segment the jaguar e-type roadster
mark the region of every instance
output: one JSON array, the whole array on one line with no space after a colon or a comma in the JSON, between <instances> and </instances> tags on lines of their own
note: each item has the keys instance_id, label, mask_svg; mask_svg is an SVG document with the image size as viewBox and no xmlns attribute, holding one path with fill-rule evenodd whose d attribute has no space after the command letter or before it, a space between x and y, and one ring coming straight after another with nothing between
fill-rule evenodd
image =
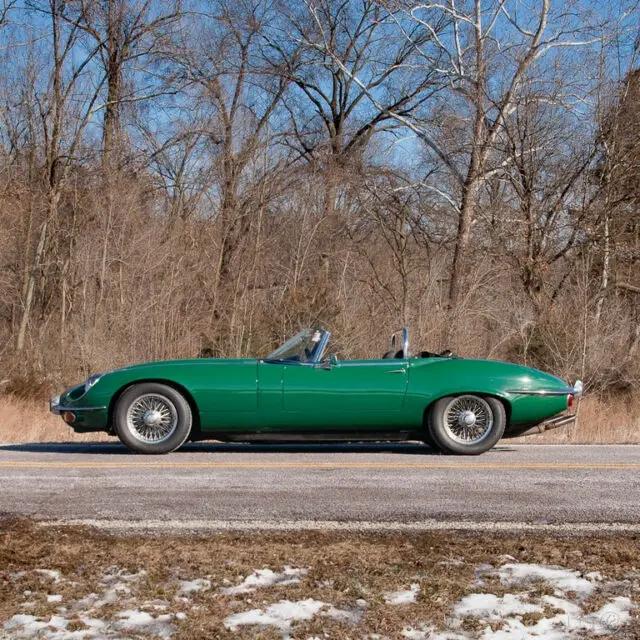
<instances>
[{"instance_id":1,"label":"jaguar e-type roadster","mask_svg":"<svg viewBox=\"0 0 640 640\"><path fill-rule=\"evenodd\" d=\"M116 436L135 453L162 454L176 450L187 440L215 439L221 441L366 441L419 440L448 454L477 455L490 449L502 438L526 435L567 424L575 420L568 410L583 388L579 380L571 387L558 378L535 369L503 362L459 358L450 353L410 352L407 329L402 330L400 345L393 336L391 349L379 358L364 360L339 360L334 353L325 357L331 333L321 328L304 329L263 359L200 359L150 362L90 376L87 381L51 399L50 409L77 432L104 431Z\"/></svg>"}]
</instances>

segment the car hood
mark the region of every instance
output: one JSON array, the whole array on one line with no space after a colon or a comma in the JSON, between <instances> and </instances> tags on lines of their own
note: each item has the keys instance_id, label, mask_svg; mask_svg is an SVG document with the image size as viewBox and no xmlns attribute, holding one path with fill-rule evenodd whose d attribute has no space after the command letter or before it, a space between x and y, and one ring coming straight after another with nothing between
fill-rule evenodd
<instances>
[{"instance_id":1,"label":"car hood","mask_svg":"<svg viewBox=\"0 0 640 640\"><path fill-rule=\"evenodd\" d=\"M171 368L196 365L205 366L209 364L216 365L244 365L257 363L257 358L193 358L191 359L184 359L153 361L131 365L115 370L109 373L129 372L141 370L161 368Z\"/></svg>"}]
</instances>

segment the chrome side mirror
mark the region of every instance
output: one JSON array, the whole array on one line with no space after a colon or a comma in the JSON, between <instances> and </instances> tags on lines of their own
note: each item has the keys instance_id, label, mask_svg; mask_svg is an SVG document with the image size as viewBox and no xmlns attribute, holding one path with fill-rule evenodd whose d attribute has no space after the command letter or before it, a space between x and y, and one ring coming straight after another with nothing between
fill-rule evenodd
<instances>
[{"instance_id":1,"label":"chrome side mirror","mask_svg":"<svg viewBox=\"0 0 640 640\"><path fill-rule=\"evenodd\" d=\"M332 367L338 365L338 358L334 353L330 353L328 358L317 365L317 367L326 370L331 370Z\"/></svg>"}]
</instances>

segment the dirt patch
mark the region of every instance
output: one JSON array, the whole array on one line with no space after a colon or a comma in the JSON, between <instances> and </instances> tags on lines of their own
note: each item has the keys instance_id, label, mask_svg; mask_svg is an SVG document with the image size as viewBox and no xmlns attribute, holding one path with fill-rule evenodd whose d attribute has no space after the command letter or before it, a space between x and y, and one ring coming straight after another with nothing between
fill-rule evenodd
<instances>
[{"instance_id":1,"label":"dirt patch","mask_svg":"<svg viewBox=\"0 0 640 640\"><path fill-rule=\"evenodd\" d=\"M640 537L636 535L598 536L566 538L540 534L453 532L380 534L339 532L221 533L205 536L114 536L86 528L41 527L31 521L10 519L0 524L0 629L14 637L55 637L56 629L83 631L88 637L127 633L142 637L205 638L261 637L327 638L425 638L443 631L460 638L473 638L518 624L528 628L575 623L571 633L640 638L637 606L640 602ZM41 623L40 635L27 635Z\"/></svg>"}]
</instances>

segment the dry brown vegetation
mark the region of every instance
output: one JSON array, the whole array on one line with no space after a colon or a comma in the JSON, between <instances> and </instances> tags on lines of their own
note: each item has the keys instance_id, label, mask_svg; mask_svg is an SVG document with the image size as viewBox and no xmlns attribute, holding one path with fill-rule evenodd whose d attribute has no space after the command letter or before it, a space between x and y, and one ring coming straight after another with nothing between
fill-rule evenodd
<instances>
[{"instance_id":1,"label":"dry brown vegetation","mask_svg":"<svg viewBox=\"0 0 640 640\"><path fill-rule=\"evenodd\" d=\"M347 610L360 599L367 603L357 626L321 616L294 624L293 637L364 638L373 632L387 638L400 638L400 629L425 625L444 630L454 602L467 593L493 593L500 597L509 591L486 568L512 562L559 566L585 574L601 571L602 583L582 604L587 611L596 611L611 597L627 597L637 604L640 600L640 543L636 535L577 538L548 537L542 534L459 533L369 534L307 532L246 534L227 533L204 537L150 536L115 537L88 529L41 527L27 521L6 521L0 525L0 624L18 613L30 613L46 620L64 605L71 611L74 603L92 593L100 594L105 588L103 575L136 574L143 568L147 573L137 582L125 582L133 592L120 591L120 599L102 606L100 616L106 620L132 605L157 616L159 612L186 613L184 620L174 620L178 632L173 638L282 637L272 629L245 626L237 635L224 628L223 619L232 613L257 608L285 599L293 601L313 598ZM281 571L284 565L308 569L298 584L266 587L251 593L224 595L219 587L236 584L259 567ZM387 605L382 594L406 588L412 583L421 586L417 601L409 605ZM208 579L211 587L179 598L178 581ZM640 630L636 608L629 625L612 630L611 638L636 638ZM554 591L541 582L527 587L531 599ZM487 626L471 616L463 621L465 631L481 630ZM60 571L59 584L37 569ZM62 602L47 602L46 594L61 594ZM73 628L87 628L78 617ZM525 623L535 623L531 613ZM477 572L484 565L484 574Z\"/></svg>"},{"instance_id":2,"label":"dry brown vegetation","mask_svg":"<svg viewBox=\"0 0 640 640\"><path fill-rule=\"evenodd\" d=\"M408 325L415 349L452 349L462 355L512 360L546 369L570 381L580 377L596 400L584 404L584 419L571 440L631 439L637 430L640 328L640 229L638 201L640 75L636 72L638 41L631 0L612 4L612 14L572 10L573 3L542 3L519 13L501 2L423 3L413 12L404 3L255 0L240 3L216 0L195 15L181 2L35 0L24 6L6 2L0 16L4 73L0 79L0 393L40 398L91 373L138 361L178 357L263 355L301 326L320 324L332 329L339 357L379 356L386 350L391 330Z\"/></svg>"}]
</instances>

